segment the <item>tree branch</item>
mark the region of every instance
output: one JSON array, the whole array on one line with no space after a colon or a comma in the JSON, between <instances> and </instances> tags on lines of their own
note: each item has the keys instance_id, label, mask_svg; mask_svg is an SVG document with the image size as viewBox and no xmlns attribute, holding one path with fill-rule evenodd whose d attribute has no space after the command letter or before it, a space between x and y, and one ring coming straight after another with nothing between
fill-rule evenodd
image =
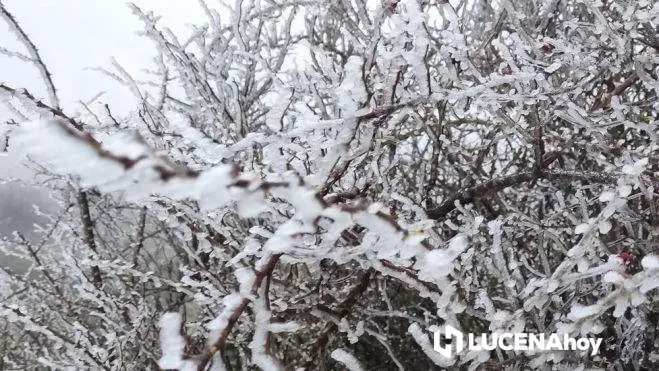
<instances>
[{"instance_id":1,"label":"tree branch","mask_svg":"<svg viewBox=\"0 0 659 371\"><path fill-rule=\"evenodd\" d=\"M44 81L49 97L51 105L56 109L60 109L60 103L56 93L56 89L52 80L52 76L42 59L35 45L20 26L13 15L7 11L4 5L0 1L0 14L14 31L18 37L19 41L21 41L27 49L30 56L30 60L37 68Z\"/></svg>"},{"instance_id":2,"label":"tree branch","mask_svg":"<svg viewBox=\"0 0 659 371\"><path fill-rule=\"evenodd\" d=\"M53 116L58 117L65 120L78 130L82 130L83 128L82 123L74 119L63 113L63 111L57 107L50 106L44 103L31 94L27 91L23 89L15 89L8 86L4 84L0 83L0 90L3 90L7 93L20 99L26 99L34 104L38 108L50 112Z\"/></svg>"},{"instance_id":3,"label":"tree branch","mask_svg":"<svg viewBox=\"0 0 659 371\"><path fill-rule=\"evenodd\" d=\"M222 330L218 337L214 342L201 357L197 369L199 371L203 371L216 353L222 349L226 344L229 335L233 327L249 304L249 299L244 297L240 303L227 319L227 324ZM255 272L255 276L251 291L252 294L256 295L264 279L272 273L281 255L272 255L261 270Z\"/></svg>"},{"instance_id":4,"label":"tree branch","mask_svg":"<svg viewBox=\"0 0 659 371\"><path fill-rule=\"evenodd\" d=\"M463 190L447 199L440 205L427 211L427 214L430 219L439 220L444 218L445 216L456 208L456 201L462 204L471 203L478 199L503 190L511 186L538 179L546 179L551 181L560 180L580 180L592 183L614 183L618 177L594 172L562 171L552 171L542 170L538 172L534 171L527 171L504 177L496 178Z\"/></svg>"}]
</instances>

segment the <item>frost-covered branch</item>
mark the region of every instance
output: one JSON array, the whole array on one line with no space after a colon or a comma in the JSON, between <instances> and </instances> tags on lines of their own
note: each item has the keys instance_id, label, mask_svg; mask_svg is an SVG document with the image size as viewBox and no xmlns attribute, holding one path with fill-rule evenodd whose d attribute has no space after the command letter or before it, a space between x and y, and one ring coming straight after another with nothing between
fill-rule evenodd
<instances>
[{"instance_id":1,"label":"frost-covered branch","mask_svg":"<svg viewBox=\"0 0 659 371\"><path fill-rule=\"evenodd\" d=\"M26 244L27 234L0 240L0 254L23 263L24 272L0 266L0 294L5 308L29 308L31 321L12 321L2 330L7 346L0 368L30 367L136 369L170 367L200 369L280 369L346 367L353 369L507 368L656 368L657 210L659 133L656 129L658 62L651 35L657 10L651 2L610 1L603 7L580 1L460 3L417 1L251 1L222 5L200 2L207 21L192 26L189 33L174 34L153 12L130 6L158 53L145 81L119 66L95 69L130 87L135 99L134 111L122 118L110 106L86 104L82 114L73 115L24 91L0 84L0 99L7 108L9 124L0 124L9 152L24 156L63 211L46 219L40 244ZM432 348L430 329L444 324L475 334L498 332L555 333L601 337L607 348L595 356L571 352L466 351L446 360ZM54 334L60 334L77 346L67 346ZM83 205L82 213L72 211L71 205Z\"/></svg>"},{"instance_id":2,"label":"frost-covered branch","mask_svg":"<svg viewBox=\"0 0 659 371\"><path fill-rule=\"evenodd\" d=\"M30 57L30 61L35 65L39 72L47 90L51 106L56 110L60 110L60 104L52 78L52 75L48 69L35 45L17 22L14 16L8 11L4 5L0 1L0 14L7 24L12 32L16 35L18 40L25 46Z\"/></svg>"}]
</instances>

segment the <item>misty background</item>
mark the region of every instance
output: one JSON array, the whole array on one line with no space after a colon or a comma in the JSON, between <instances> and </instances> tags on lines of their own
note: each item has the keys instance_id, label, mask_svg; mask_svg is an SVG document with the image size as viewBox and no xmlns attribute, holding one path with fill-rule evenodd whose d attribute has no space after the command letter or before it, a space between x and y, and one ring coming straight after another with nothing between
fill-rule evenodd
<instances>
[{"instance_id":1,"label":"misty background","mask_svg":"<svg viewBox=\"0 0 659 371\"><path fill-rule=\"evenodd\" d=\"M135 101L128 88L121 85L94 68L100 67L111 70L113 59L132 75L138 79L145 74L144 69L150 67L152 58L156 55L156 50L148 40L138 35L143 26L128 7L126 2L114 0L1 0L35 44L51 73L64 112L73 117L84 111L80 101L87 102L97 96L99 101L89 106L93 109L107 102L115 115L128 115L135 106ZM47 220L35 212L35 206L45 213L57 213L59 207L49 196L48 190L38 184L31 170L22 164L25 160L11 150L11 139L6 147L8 133L0 127L0 238L12 238L15 230L35 243L40 239L34 224L45 224ZM205 19L205 13L196 1L164 0L132 0L133 3L145 10L152 10L162 17L160 22L173 30L176 34L185 35L190 32L189 24ZM18 90L24 88L39 98L46 98L45 88L34 66L0 52L0 82ZM25 48L17 39L5 21L0 18L0 46L12 52L25 53ZM14 259L0 254L0 266L19 268L22 264ZM4 122L8 119L7 107L0 105L0 120Z\"/></svg>"},{"instance_id":2,"label":"misty background","mask_svg":"<svg viewBox=\"0 0 659 371\"><path fill-rule=\"evenodd\" d=\"M3 0L3 2L38 48L44 61L51 72L64 110L68 115L75 115L82 111L80 100L87 101L102 93L97 104L108 103L115 114L127 115L136 103L128 89L93 68L98 67L110 69L113 58L130 73L139 78L149 66L156 50L150 42L136 33L143 28L124 1L110 0ZM0 129L0 218L0 237L9 237L14 230L33 237L34 223L44 222L34 213L34 204L45 211L56 211L56 206L42 187L28 185L34 182L34 177L29 169L21 165L22 159L4 147L6 134ZM188 25L206 17L197 1L163 0L132 0L135 4L143 9L151 10L162 16L161 21L176 33L186 35L190 29ZM38 97L45 97L45 90L34 65L0 54L0 82L15 88L24 88ZM24 53L26 49L16 39L4 20L0 20L0 46L9 50ZM6 107L0 105L0 120L5 121L7 117Z\"/></svg>"}]
</instances>

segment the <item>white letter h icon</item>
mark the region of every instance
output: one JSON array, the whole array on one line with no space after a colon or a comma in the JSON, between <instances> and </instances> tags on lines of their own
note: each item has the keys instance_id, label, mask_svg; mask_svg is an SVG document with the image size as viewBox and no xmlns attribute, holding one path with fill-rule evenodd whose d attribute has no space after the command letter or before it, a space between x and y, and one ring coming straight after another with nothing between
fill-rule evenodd
<instances>
[{"instance_id":1,"label":"white letter h icon","mask_svg":"<svg viewBox=\"0 0 659 371\"><path fill-rule=\"evenodd\" d=\"M455 349L455 354L459 353L463 350L464 346L463 336L462 332L453 327L449 325L445 325L444 335L446 339L454 339ZM434 336L434 349L441 355L446 358L451 358L452 349L450 343L443 346L440 343L440 339L441 335L440 331L435 331Z\"/></svg>"}]
</instances>

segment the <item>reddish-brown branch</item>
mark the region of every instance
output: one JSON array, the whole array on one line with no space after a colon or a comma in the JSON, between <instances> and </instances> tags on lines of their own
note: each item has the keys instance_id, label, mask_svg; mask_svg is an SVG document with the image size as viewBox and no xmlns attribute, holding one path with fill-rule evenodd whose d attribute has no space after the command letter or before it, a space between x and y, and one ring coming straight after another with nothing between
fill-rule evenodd
<instances>
[{"instance_id":1,"label":"reddish-brown branch","mask_svg":"<svg viewBox=\"0 0 659 371\"><path fill-rule=\"evenodd\" d=\"M218 337L214 342L201 357L197 368L199 371L203 371L212 359L215 354L225 346L229 335L232 329L249 304L249 299L243 298L240 303L227 319L227 324L222 330ZM269 259L261 270L255 270L255 278L250 292L255 295L258 293L258 290L265 278L269 276L273 271L281 255L275 255L269 258Z\"/></svg>"},{"instance_id":2,"label":"reddish-brown branch","mask_svg":"<svg viewBox=\"0 0 659 371\"><path fill-rule=\"evenodd\" d=\"M357 284L350 291L347 296L338 306L338 313L341 317L347 315L352 307L356 304L358 299L366 291L374 270L370 269L364 273ZM323 357L327 349L326 345L329 343L330 335L337 332L338 326L333 322L329 322L325 327L318 337L311 350L312 359L307 363L307 367L312 367L314 359L319 359Z\"/></svg>"},{"instance_id":3,"label":"reddish-brown branch","mask_svg":"<svg viewBox=\"0 0 659 371\"><path fill-rule=\"evenodd\" d=\"M456 201L462 204L472 203L476 200L497 192L504 190L505 188L541 178L549 180L580 180L592 183L611 183L615 182L617 178L615 176L592 172L562 171L553 171L543 170L538 172L534 171L527 171L512 175L493 179L466 189L460 191L456 194L450 197L437 207L427 211L428 218L436 220L442 219L449 213L454 210Z\"/></svg>"},{"instance_id":4,"label":"reddish-brown branch","mask_svg":"<svg viewBox=\"0 0 659 371\"><path fill-rule=\"evenodd\" d=\"M48 111L56 117L60 118L65 120L78 130L82 130L84 126L80 122L66 115L61 109L52 107L44 103L35 97L27 91L23 89L15 89L1 83L0 84L0 89L1 89L10 94L16 96L21 96L27 99L33 103L37 108Z\"/></svg>"},{"instance_id":5,"label":"reddish-brown branch","mask_svg":"<svg viewBox=\"0 0 659 371\"><path fill-rule=\"evenodd\" d=\"M597 98L590 111L594 111L601 108L602 109L609 107L612 97L622 94L625 90L634 84L638 80L638 76L635 71L631 75L617 85L614 84L614 88L607 92L603 93Z\"/></svg>"},{"instance_id":6,"label":"reddish-brown branch","mask_svg":"<svg viewBox=\"0 0 659 371\"><path fill-rule=\"evenodd\" d=\"M94 224L91 215L87 193L81 190L78 194L78 202L80 207L82 228L83 228L83 234L85 242L90 249L94 254L98 253L94 235ZM102 279L100 270L97 265L92 265L92 278L94 285L98 288L100 288L102 284Z\"/></svg>"}]
</instances>

